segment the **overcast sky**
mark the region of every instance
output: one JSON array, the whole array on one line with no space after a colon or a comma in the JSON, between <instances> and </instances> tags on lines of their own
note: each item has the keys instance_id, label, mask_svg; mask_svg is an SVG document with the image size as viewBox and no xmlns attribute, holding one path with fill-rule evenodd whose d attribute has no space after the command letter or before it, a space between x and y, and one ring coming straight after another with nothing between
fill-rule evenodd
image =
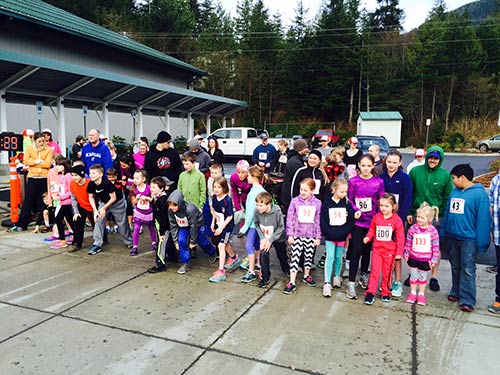
<instances>
[{"instance_id":1,"label":"overcast sky","mask_svg":"<svg viewBox=\"0 0 500 375\"><path fill-rule=\"evenodd\" d=\"M400 0L400 7L405 11L405 20L403 25L406 32L423 23L433 5L434 0ZM264 0L266 7L270 10L270 14L274 14L278 12L282 15L282 19L285 26L290 24L295 14L296 0ZM303 0L304 9L308 9L308 19L313 19L316 15L323 0ZM234 17L236 14L236 7L239 0L220 0L224 8ZM463 5L475 1L471 0L446 0L447 10L453 10ZM374 10L377 4L376 0L361 0L362 4L370 11Z\"/></svg>"}]
</instances>

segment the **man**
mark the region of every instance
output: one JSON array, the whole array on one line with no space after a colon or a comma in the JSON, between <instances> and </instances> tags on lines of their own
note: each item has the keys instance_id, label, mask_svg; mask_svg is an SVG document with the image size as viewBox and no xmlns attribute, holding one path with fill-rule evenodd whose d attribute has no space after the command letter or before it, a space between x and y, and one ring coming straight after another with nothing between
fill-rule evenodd
<instances>
[{"instance_id":1,"label":"man","mask_svg":"<svg viewBox=\"0 0 500 375\"><path fill-rule=\"evenodd\" d=\"M322 154L322 162L326 162L325 161L326 156L330 155L333 148L329 146L329 142L330 140L328 136L327 135L323 135L320 139L319 144L320 142L320 147L316 149Z\"/></svg>"},{"instance_id":2,"label":"man","mask_svg":"<svg viewBox=\"0 0 500 375\"><path fill-rule=\"evenodd\" d=\"M102 165L105 171L110 168L113 168L113 162L109 148L105 144L100 138L100 131L97 129L91 129L88 134L88 143L82 147L81 155L81 159L85 164L85 171L88 176L90 166L98 164Z\"/></svg>"},{"instance_id":3,"label":"man","mask_svg":"<svg viewBox=\"0 0 500 375\"><path fill-rule=\"evenodd\" d=\"M179 176L183 169L180 157L177 151L171 147L171 135L165 131L160 131L157 136L157 141L156 145L153 145L147 153L145 159L145 164L144 166L150 179L154 177L161 176L167 177L171 181L173 181L172 190L176 189Z\"/></svg>"},{"instance_id":4,"label":"man","mask_svg":"<svg viewBox=\"0 0 500 375\"><path fill-rule=\"evenodd\" d=\"M275 147L269 143L268 137L266 133L262 133L260 136L261 141L261 145L257 146L254 150L252 158L252 164L259 166L267 172L270 170L271 164L276 153Z\"/></svg>"},{"instance_id":5,"label":"man","mask_svg":"<svg viewBox=\"0 0 500 375\"><path fill-rule=\"evenodd\" d=\"M383 161L380 157L380 146L376 144L372 144L368 149L368 153L372 155L375 161L375 170L377 171L378 175L381 175L383 171Z\"/></svg>"},{"instance_id":6,"label":"man","mask_svg":"<svg viewBox=\"0 0 500 375\"><path fill-rule=\"evenodd\" d=\"M72 162L73 162L77 160L81 160L82 154L82 149L85 144L86 140L85 139L82 135L78 135L75 140L75 144L72 146L71 157Z\"/></svg>"},{"instance_id":7,"label":"man","mask_svg":"<svg viewBox=\"0 0 500 375\"><path fill-rule=\"evenodd\" d=\"M280 197L282 205L287 208L288 208L292 198L291 193L291 188L293 179L298 169L304 167L304 158L309 152L308 146L307 142L303 139L299 139L294 142L293 149L290 153L288 160L285 166L284 175L284 179Z\"/></svg>"},{"instance_id":8,"label":"man","mask_svg":"<svg viewBox=\"0 0 500 375\"><path fill-rule=\"evenodd\" d=\"M427 202L429 205L438 207L440 219L443 217L448 199L453 188L453 184L451 176L449 172L441 167L444 159L444 152L442 148L438 146L431 146L427 152L426 159L424 165L415 167L411 170L409 175L413 186L413 193L412 206L409 214L407 220L410 225L413 224L413 216L423 202ZM433 291L439 291L440 287L436 277L439 269L439 262L432 268L432 276L429 283L429 288ZM440 226L440 220L438 220L433 224L439 232ZM440 242L441 252L444 250L444 242L441 237ZM406 279L405 285L409 284L409 279Z\"/></svg>"},{"instance_id":9,"label":"man","mask_svg":"<svg viewBox=\"0 0 500 375\"><path fill-rule=\"evenodd\" d=\"M198 169L201 173L205 174L209 171L209 167L211 160L210 156L207 152L203 150L198 139L194 138L188 143L189 149L183 154L186 155L190 154L195 156L195 163L196 169Z\"/></svg>"}]
</instances>

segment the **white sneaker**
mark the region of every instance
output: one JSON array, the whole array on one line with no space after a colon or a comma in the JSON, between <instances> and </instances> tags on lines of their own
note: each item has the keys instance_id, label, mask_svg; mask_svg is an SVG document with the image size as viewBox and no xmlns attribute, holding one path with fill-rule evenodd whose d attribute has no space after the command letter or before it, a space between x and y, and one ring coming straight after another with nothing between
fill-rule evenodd
<instances>
[{"instance_id":1,"label":"white sneaker","mask_svg":"<svg viewBox=\"0 0 500 375\"><path fill-rule=\"evenodd\" d=\"M342 277L338 276L339 277L335 276L333 280L333 287L337 288L341 288L342 286L342 281L343 281Z\"/></svg>"},{"instance_id":2,"label":"white sneaker","mask_svg":"<svg viewBox=\"0 0 500 375\"><path fill-rule=\"evenodd\" d=\"M330 283L324 283L323 290L322 296L323 294L323 296L328 298L332 296L331 295L332 287Z\"/></svg>"},{"instance_id":3,"label":"white sneaker","mask_svg":"<svg viewBox=\"0 0 500 375\"><path fill-rule=\"evenodd\" d=\"M350 282L349 281L348 286L345 292L346 293L346 297L350 299L357 299L357 297L355 288L355 284L354 282Z\"/></svg>"}]
</instances>

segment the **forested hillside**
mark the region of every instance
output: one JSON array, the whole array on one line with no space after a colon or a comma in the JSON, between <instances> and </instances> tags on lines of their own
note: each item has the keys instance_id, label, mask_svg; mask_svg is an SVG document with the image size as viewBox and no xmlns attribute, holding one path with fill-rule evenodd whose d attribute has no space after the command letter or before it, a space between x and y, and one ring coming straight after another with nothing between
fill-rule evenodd
<instances>
[{"instance_id":1,"label":"forested hillside","mask_svg":"<svg viewBox=\"0 0 500 375\"><path fill-rule=\"evenodd\" d=\"M425 137L425 119L432 118L431 142L444 142L458 131L470 142L486 133L495 133L500 106L500 17L496 11L499 1L483 0L470 5L469 11L447 12L445 1L437 0L425 23L412 32L402 33L401 23L404 16L398 0L377 0L378 8L372 13L360 9L360 0L328 0L311 23L300 0L295 3L296 15L290 28L284 28L279 16L270 14L261 0L239 0L237 15L229 16L215 0L156 0L136 2L132 0L50 0L48 2L206 70L209 74L195 83L197 90L248 101L249 107L237 121L243 125L261 126L265 123L336 123L340 131L352 131L359 111L399 110L404 116L404 143L419 145ZM295 129L291 126L290 133L305 132L310 128ZM271 133L283 133L283 128L271 127Z\"/></svg>"}]
</instances>

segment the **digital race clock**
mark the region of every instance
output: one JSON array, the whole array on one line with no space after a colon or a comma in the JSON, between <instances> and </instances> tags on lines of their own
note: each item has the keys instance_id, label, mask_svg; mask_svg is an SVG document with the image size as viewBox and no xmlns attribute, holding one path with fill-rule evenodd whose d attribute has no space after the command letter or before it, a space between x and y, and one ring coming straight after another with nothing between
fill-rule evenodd
<instances>
[{"instance_id":1,"label":"digital race clock","mask_svg":"<svg viewBox=\"0 0 500 375\"><path fill-rule=\"evenodd\" d=\"M12 151L16 152L19 151L23 152L23 138L22 134L16 134L12 132L3 132L1 133L0 134L0 151Z\"/></svg>"}]
</instances>

